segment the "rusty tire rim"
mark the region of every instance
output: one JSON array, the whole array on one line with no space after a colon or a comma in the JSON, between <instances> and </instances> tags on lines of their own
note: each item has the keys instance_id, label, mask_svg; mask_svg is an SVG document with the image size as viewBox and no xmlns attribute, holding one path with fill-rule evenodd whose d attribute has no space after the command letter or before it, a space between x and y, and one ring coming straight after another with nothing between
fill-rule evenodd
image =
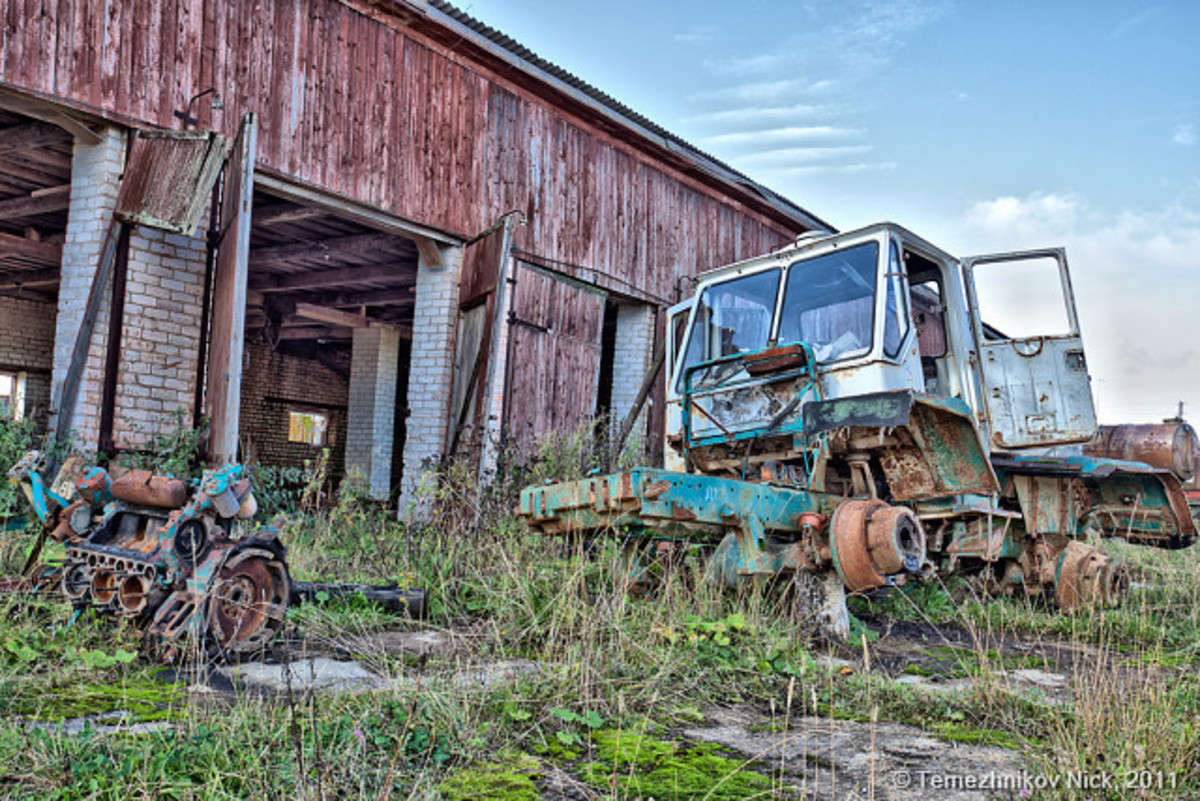
<instances>
[{"instance_id":1,"label":"rusty tire rim","mask_svg":"<svg viewBox=\"0 0 1200 801\"><path fill-rule=\"evenodd\" d=\"M267 549L247 548L234 551L217 572L208 600L209 614L209 635L218 652L224 654L244 654L264 649L282 628L290 593L290 580L284 560Z\"/></svg>"}]
</instances>

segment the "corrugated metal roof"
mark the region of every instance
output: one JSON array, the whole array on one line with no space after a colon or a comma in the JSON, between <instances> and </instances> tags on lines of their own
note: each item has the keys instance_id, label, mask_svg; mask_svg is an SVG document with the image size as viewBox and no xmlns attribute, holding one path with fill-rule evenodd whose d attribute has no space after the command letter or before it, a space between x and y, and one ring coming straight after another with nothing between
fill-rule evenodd
<instances>
[{"instance_id":1,"label":"corrugated metal roof","mask_svg":"<svg viewBox=\"0 0 1200 801\"><path fill-rule=\"evenodd\" d=\"M668 131L594 86L539 56L512 38L474 18L444 0L428 0L429 17L443 24L460 28L460 32L488 50L499 48L520 62L524 64L529 72L551 84L560 83L558 88L591 101L609 111L609 118L616 117L635 133L679 154L713 177L756 194L774 209L792 219L807 229L822 229L836 233L834 227L806 210Z\"/></svg>"}]
</instances>

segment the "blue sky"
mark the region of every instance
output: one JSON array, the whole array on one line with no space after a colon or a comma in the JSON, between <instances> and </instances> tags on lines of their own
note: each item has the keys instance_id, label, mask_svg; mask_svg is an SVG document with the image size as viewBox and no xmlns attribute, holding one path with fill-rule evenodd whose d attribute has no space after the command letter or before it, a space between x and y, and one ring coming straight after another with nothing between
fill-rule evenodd
<instances>
[{"instance_id":1,"label":"blue sky","mask_svg":"<svg viewBox=\"0 0 1200 801\"><path fill-rule=\"evenodd\" d=\"M1182 399L1200 423L1200 39L1200 3L1155 4L1091 3L1014 4L949 2L723 3L599 3L475 0L460 7L844 230L886 218L902 224L958 255L1061 244L1068 249L1100 417L1105 422L1149 421L1163 417Z\"/></svg>"}]
</instances>

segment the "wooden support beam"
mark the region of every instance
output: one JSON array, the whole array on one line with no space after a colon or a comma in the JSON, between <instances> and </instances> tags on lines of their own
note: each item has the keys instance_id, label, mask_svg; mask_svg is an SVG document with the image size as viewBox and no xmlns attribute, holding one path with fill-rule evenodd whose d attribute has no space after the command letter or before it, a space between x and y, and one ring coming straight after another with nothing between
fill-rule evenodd
<instances>
[{"instance_id":1,"label":"wooden support beam","mask_svg":"<svg viewBox=\"0 0 1200 801\"><path fill-rule=\"evenodd\" d=\"M291 243L282 245L255 248L250 251L250 263L252 268L267 264L293 262L299 260L309 261L318 260L327 260L376 252L397 244L396 237L386 234L362 234L316 241Z\"/></svg>"},{"instance_id":2,"label":"wooden support beam","mask_svg":"<svg viewBox=\"0 0 1200 801\"><path fill-rule=\"evenodd\" d=\"M282 292L313 289L365 281L376 281L405 276L406 272L402 266L388 264L350 267L280 276L268 275L260 275L251 280L249 289L265 293Z\"/></svg>"},{"instance_id":3,"label":"wooden support beam","mask_svg":"<svg viewBox=\"0 0 1200 801\"><path fill-rule=\"evenodd\" d=\"M278 337L279 341L313 340L317 339L349 341L352 337L351 330L340 327L308 326L299 326L280 329Z\"/></svg>"},{"instance_id":4,"label":"wooden support beam","mask_svg":"<svg viewBox=\"0 0 1200 801\"><path fill-rule=\"evenodd\" d=\"M11 182L15 181L33 185L34 189L59 184L64 178L63 171L58 169L40 164L24 158L21 153L0 153L0 172Z\"/></svg>"},{"instance_id":5,"label":"wooden support beam","mask_svg":"<svg viewBox=\"0 0 1200 801\"><path fill-rule=\"evenodd\" d=\"M296 303L295 317L310 320L346 328L381 327L393 329L399 331L402 338L412 338L412 326L393 323L309 303Z\"/></svg>"},{"instance_id":6,"label":"wooden support beam","mask_svg":"<svg viewBox=\"0 0 1200 801\"><path fill-rule=\"evenodd\" d=\"M56 243L40 241L4 233L0 233L0 251L23 256L29 259L58 266L61 262L61 254L62 246Z\"/></svg>"},{"instance_id":7,"label":"wooden support beam","mask_svg":"<svg viewBox=\"0 0 1200 801\"><path fill-rule=\"evenodd\" d=\"M217 465L237 461L240 426L240 401L242 378L252 205L254 189L254 164L256 151L257 115L251 111L243 116L238 134L231 148L225 172L221 216L226 226L216 257L213 279L213 299L206 393L206 408L210 422L209 443L209 460Z\"/></svg>"},{"instance_id":8,"label":"wooden support beam","mask_svg":"<svg viewBox=\"0 0 1200 801\"><path fill-rule=\"evenodd\" d=\"M325 305L337 307L370 306L395 306L415 303L415 288L409 287L392 288L355 293L345 293L331 296Z\"/></svg>"},{"instance_id":9,"label":"wooden support beam","mask_svg":"<svg viewBox=\"0 0 1200 801\"><path fill-rule=\"evenodd\" d=\"M306 319L349 328L360 328L367 327L371 324L371 320L365 316L342 311L338 309L321 306L309 303L296 303L295 316Z\"/></svg>"},{"instance_id":10,"label":"wooden support beam","mask_svg":"<svg viewBox=\"0 0 1200 801\"><path fill-rule=\"evenodd\" d=\"M0 297L5 297L22 300L51 304L56 302L56 295L52 292L38 291L25 288L19 289L0 289Z\"/></svg>"},{"instance_id":11,"label":"wooden support beam","mask_svg":"<svg viewBox=\"0 0 1200 801\"><path fill-rule=\"evenodd\" d=\"M60 127L42 122L31 122L0 129L0 153L4 154L18 152L22 150L69 141L69 137Z\"/></svg>"},{"instance_id":12,"label":"wooden support beam","mask_svg":"<svg viewBox=\"0 0 1200 801\"><path fill-rule=\"evenodd\" d=\"M56 126L75 138L91 144L98 144L102 138L91 129L82 117L66 111L59 105L4 88L0 88L0 107Z\"/></svg>"},{"instance_id":13,"label":"wooden support beam","mask_svg":"<svg viewBox=\"0 0 1200 801\"><path fill-rule=\"evenodd\" d=\"M20 271L0 272L0 290L10 290L34 287L56 286L60 280L60 268Z\"/></svg>"},{"instance_id":14,"label":"wooden support beam","mask_svg":"<svg viewBox=\"0 0 1200 801\"><path fill-rule=\"evenodd\" d=\"M293 202L322 208L331 215L357 222L368 227L412 239L423 237L448 245L461 245L463 240L461 236L450 235L399 217L383 210L330 194L317 189L260 171L256 175L256 184L266 192L279 198Z\"/></svg>"},{"instance_id":15,"label":"wooden support beam","mask_svg":"<svg viewBox=\"0 0 1200 801\"><path fill-rule=\"evenodd\" d=\"M278 204L259 208L253 210L253 226L268 226L298 222L317 217L324 216L328 213L319 207L299 206L291 204Z\"/></svg>"},{"instance_id":16,"label":"wooden support beam","mask_svg":"<svg viewBox=\"0 0 1200 801\"><path fill-rule=\"evenodd\" d=\"M4 200L0 200L0 220L7 220L14 219L66 210L69 206L70 194L70 185L63 185L36 191L27 196Z\"/></svg>"},{"instance_id":17,"label":"wooden support beam","mask_svg":"<svg viewBox=\"0 0 1200 801\"><path fill-rule=\"evenodd\" d=\"M436 242L430 238L418 236L413 238L417 246L418 251L421 258L420 264L423 266L434 267L439 267L443 266L441 251Z\"/></svg>"}]
</instances>

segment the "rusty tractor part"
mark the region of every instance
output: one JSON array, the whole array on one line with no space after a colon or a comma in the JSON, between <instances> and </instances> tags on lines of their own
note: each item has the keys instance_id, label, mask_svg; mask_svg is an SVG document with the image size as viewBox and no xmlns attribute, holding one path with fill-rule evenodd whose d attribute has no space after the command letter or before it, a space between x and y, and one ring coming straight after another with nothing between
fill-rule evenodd
<instances>
[{"instance_id":1,"label":"rusty tractor part","mask_svg":"<svg viewBox=\"0 0 1200 801\"><path fill-rule=\"evenodd\" d=\"M209 634L221 652L240 654L260 650L268 644L283 626L284 615L290 599L290 579L286 565L280 556L265 548L248 547L233 549L216 574L207 602L208 606Z\"/></svg>"},{"instance_id":2,"label":"rusty tractor part","mask_svg":"<svg viewBox=\"0 0 1200 801\"><path fill-rule=\"evenodd\" d=\"M187 483L178 479L155 475L147 470L133 470L111 482L110 491L114 498L135 505L159 508L173 509L182 507L187 502Z\"/></svg>"},{"instance_id":3,"label":"rusty tractor part","mask_svg":"<svg viewBox=\"0 0 1200 801\"><path fill-rule=\"evenodd\" d=\"M847 589L853 592L862 592L883 587L896 582L891 577L901 573L918 571L926 555L924 530L915 514L907 507L893 506L878 500L857 500L843 502L834 512L830 525L833 562Z\"/></svg>"},{"instance_id":4,"label":"rusty tractor part","mask_svg":"<svg viewBox=\"0 0 1200 801\"><path fill-rule=\"evenodd\" d=\"M1197 460L1200 456L1200 443L1195 430L1187 423L1180 421L1168 421L1160 424L1132 424L1100 426L1097 438L1084 447L1084 453L1092 456L1144 463L1157 468L1171 471L1182 482L1191 481L1195 476Z\"/></svg>"},{"instance_id":5,"label":"rusty tractor part","mask_svg":"<svg viewBox=\"0 0 1200 801\"><path fill-rule=\"evenodd\" d=\"M1197 463L1200 459L1200 441L1195 430L1187 423L1177 419L1157 424L1129 424L1110 426L1101 426L1096 440L1083 448L1087 454L1143 463L1172 472L1184 483L1195 478Z\"/></svg>"},{"instance_id":6,"label":"rusty tractor part","mask_svg":"<svg viewBox=\"0 0 1200 801\"><path fill-rule=\"evenodd\" d=\"M1055 561L1056 568L1054 597L1060 609L1067 611L1095 607L1106 607L1119 605L1128 594L1130 581L1127 567L1116 562L1097 548L1072 539L1066 546Z\"/></svg>"},{"instance_id":7,"label":"rusty tractor part","mask_svg":"<svg viewBox=\"0 0 1200 801\"><path fill-rule=\"evenodd\" d=\"M105 608L110 606L116 598L118 589L118 576L114 571L101 569L94 572L91 579L90 589L93 605L99 608Z\"/></svg>"},{"instance_id":8,"label":"rusty tractor part","mask_svg":"<svg viewBox=\"0 0 1200 801\"><path fill-rule=\"evenodd\" d=\"M148 609L155 605L154 600L157 595L159 601L165 592L155 586L151 577L139 574L130 574L122 578L117 591L117 609L121 614L132 617L140 615Z\"/></svg>"}]
</instances>

